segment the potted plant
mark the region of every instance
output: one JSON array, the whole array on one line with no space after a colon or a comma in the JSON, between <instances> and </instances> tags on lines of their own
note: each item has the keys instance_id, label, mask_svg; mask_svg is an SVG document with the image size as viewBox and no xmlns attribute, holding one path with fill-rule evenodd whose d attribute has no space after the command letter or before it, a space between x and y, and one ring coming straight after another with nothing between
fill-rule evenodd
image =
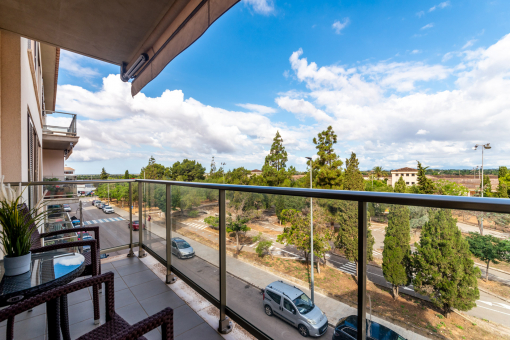
<instances>
[{"instance_id":1,"label":"potted plant","mask_svg":"<svg viewBox=\"0 0 510 340\"><path fill-rule=\"evenodd\" d=\"M0 200L0 243L3 247L4 256L4 268L6 276L13 276L25 273L30 270L31 262L31 245L32 247L31 236L33 231L46 214L46 212L39 212L38 208L29 209L28 216L18 208L22 198L22 194L14 199L4 198Z\"/></svg>"}]
</instances>

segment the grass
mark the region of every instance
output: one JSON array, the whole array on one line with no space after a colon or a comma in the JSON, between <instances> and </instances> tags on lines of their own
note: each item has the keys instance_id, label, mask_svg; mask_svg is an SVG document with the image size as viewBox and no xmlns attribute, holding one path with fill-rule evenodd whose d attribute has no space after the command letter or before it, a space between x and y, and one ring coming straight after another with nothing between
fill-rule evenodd
<instances>
[{"instance_id":1,"label":"grass","mask_svg":"<svg viewBox=\"0 0 510 340\"><path fill-rule=\"evenodd\" d=\"M493 281L487 281L487 282L482 279L478 279L478 287L491 292L497 295L507 299L510 299L510 286L504 284L499 282Z\"/></svg>"}]
</instances>

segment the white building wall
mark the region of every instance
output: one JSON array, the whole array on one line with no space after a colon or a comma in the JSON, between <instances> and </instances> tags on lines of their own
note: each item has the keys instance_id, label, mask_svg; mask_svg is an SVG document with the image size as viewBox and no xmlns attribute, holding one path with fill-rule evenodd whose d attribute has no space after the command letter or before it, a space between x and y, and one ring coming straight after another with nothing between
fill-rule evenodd
<instances>
[{"instance_id":1,"label":"white building wall","mask_svg":"<svg viewBox=\"0 0 510 340\"><path fill-rule=\"evenodd\" d=\"M399 180L399 177L403 177L405 182L409 186L416 185L418 181L417 175L418 171L400 171L392 170L391 173L392 186L395 187L396 182Z\"/></svg>"}]
</instances>

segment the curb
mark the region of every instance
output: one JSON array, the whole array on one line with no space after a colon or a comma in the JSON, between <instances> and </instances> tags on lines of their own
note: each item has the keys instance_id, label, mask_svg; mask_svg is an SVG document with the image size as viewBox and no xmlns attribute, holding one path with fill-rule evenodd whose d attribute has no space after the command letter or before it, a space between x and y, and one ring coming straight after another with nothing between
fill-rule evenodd
<instances>
[{"instance_id":1,"label":"curb","mask_svg":"<svg viewBox=\"0 0 510 340\"><path fill-rule=\"evenodd\" d=\"M510 300L500 296L491 292L486 290L479 287L478 288L479 290L483 292L498 298L504 301L509 302L510 302Z\"/></svg>"},{"instance_id":2,"label":"curb","mask_svg":"<svg viewBox=\"0 0 510 340\"><path fill-rule=\"evenodd\" d=\"M505 271L497 268L489 268L489 270L493 270L504 273L510 275L510 272ZM486 265L484 264L482 264L474 262L477 266L483 266L484 269L486 269Z\"/></svg>"}]
</instances>

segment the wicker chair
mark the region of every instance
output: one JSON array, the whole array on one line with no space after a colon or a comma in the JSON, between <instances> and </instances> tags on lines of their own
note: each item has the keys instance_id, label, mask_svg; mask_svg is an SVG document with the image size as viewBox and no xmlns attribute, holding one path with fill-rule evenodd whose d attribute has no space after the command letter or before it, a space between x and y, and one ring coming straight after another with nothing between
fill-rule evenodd
<instances>
[{"instance_id":1,"label":"wicker chair","mask_svg":"<svg viewBox=\"0 0 510 340\"><path fill-rule=\"evenodd\" d=\"M146 339L143 335L160 326L162 333L162 339L169 340L173 340L173 309L167 308L154 315L147 318L133 325L131 325L127 322L115 312L114 301L114 275L111 271L104 274L75 282L51 290L8 307L0 311L0 322L7 319L6 336L6 340L12 340L14 336L13 332L14 320L16 315L43 303L47 303L51 306L48 310L48 339L60 339L59 322L68 323L67 315L60 314L58 301L61 297L76 291L92 286L96 286L105 283L106 313L106 323L95 328L90 332L78 338L80 340L103 340Z\"/></svg>"},{"instance_id":2,"label":"wicker chair","mask_svg":"<svg viewBox=\"0 0 510 340\"><path fill-rule=\"evenodd\" d=\"M101 274L100 257L100 244L99 227L96 226L73 228L71 232L84 232L93 231L95 242L85 241L84 240L72 242L42 246L42 238L54 236L69 233L69 229L60 230L47 233L40 234L35 224L32 227L32 234L31 238L32 242L31 253L37 253L61 249L90 245L90 251L82 253L85 258L85 269L81 276L95 276ZM100 321L100 313L99 304L94 302L94 319L97 325ZM30 219L29 210L25 203L19 209L24 213L25 219ZM93 288L94 301L98 301L98 297L100 286ZM63 299L62 304L66 303L66 299Z\"/></svg>"}]
</instances>

